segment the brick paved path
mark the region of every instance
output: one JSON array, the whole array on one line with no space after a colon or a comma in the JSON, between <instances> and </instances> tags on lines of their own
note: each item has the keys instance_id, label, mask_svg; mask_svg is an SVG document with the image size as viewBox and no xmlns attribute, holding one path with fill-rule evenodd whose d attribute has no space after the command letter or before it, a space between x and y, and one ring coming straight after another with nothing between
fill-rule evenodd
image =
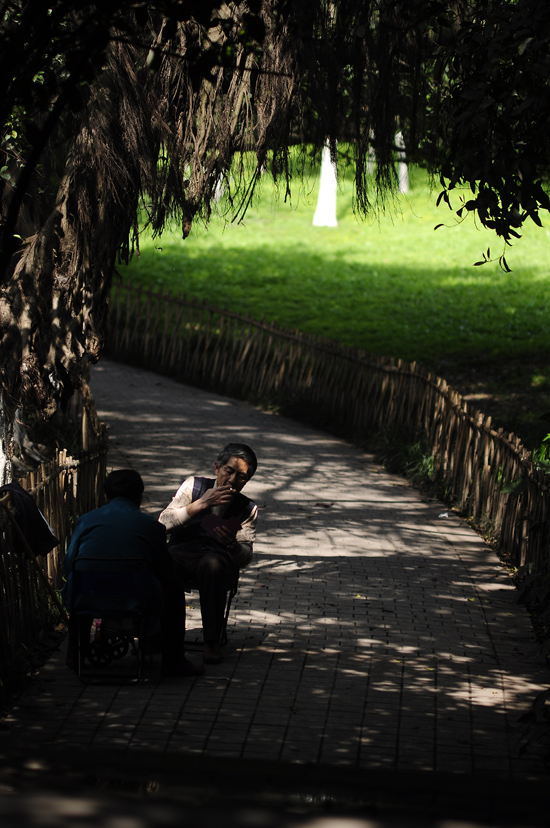
<instances>
[{"instance_id":1,"label":"brick paved path","mask_svg":"<svg viewBox=\"0 0 550 828\"><path fill-rule=\"evenodd\" d=\"M112 441L110 466L132 465L142 473L146 486L145 510L158 515L184 477L192 473L209 474L218 448L230 439L246 441L258 451L259 471L246 490L261 506L255 560L243 574L230 625L224 662L196 680L159 679L157 663L150 666L147 680L138 686L83 687L63 666L62 651L43 668L40 681L15 708L6 724L13 740L32 738L35 744L163 752L172 755L315 764L377 770L490 774L524 779L544 772L535 754L519 755L517 718L548 681L548 674L532 657L534 639L526 612L515 604L512 584L490 549L455 515L380 468L370 456L330 436L239 402L193 389L140 370L104 361L92 371L92 388L101 417L109 424ZM197 626L197 610L189 611L189 626Z\"/></svg>"}]
</instances>

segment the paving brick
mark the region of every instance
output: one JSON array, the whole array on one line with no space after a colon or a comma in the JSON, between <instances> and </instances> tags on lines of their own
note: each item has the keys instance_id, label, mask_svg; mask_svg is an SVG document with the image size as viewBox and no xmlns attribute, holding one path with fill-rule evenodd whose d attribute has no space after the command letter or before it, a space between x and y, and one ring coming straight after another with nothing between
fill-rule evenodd
<instances>
[{"instance_id":1,"label":"paving brick","mask_svg":"<svg viewBox=\"0 0 550 828\"><path fill-rule=\"evenodd\" d=\"M513 585L491 549L455 515L380 468L370 456L333 437L251 407L138 370L103 361L92 372L92 389L101 417L108 423L112 440L110 466L132 466L143 474L146 490L143 509L157 516L187 474L209 474L218 448L236 436L255 447L261 464L246 490L261 506L255 560L243 573L231 615L224 661L197 680L161 679L158 657L149 662L143 684L105 687L81 684L64 666L63 648L45 665L38 679L5 719L6 730L21 739L68 747L73 745L301 763L343 764L368 769L458 773L495 773L512 779L543 771L540 751L520 756L521 742L515 726L521 712L548 683L547 670L532 658L533 632L526 611L515 603ZM200 641L200 612L196 595L188 596L188 642Z\"/></svg>"}]
</instances>

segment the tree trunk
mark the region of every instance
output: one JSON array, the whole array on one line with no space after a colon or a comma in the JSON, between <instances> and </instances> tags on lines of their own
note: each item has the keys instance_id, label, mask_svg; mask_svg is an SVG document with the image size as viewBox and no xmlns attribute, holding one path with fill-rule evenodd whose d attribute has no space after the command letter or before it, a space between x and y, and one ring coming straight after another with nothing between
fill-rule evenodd
<instances>
[{"instance_id":1,"label":"tree trunk","mask_svg":"<svg viewBox=\"0 0 550 828\"><path fill-rule=\"evenodd\" d=\"M11 434L13 426L13 418L9 413L9 408L5 403L5 394L0 390L0 485L4 485L12 481L11 446Z\"/></svg>"}]
</instances>

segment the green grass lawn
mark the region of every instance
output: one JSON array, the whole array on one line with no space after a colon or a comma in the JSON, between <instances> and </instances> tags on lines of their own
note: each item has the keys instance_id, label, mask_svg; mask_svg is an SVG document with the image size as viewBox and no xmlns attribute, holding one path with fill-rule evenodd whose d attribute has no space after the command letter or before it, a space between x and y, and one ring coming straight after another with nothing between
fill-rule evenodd
<instances>
[{"instance_id":1,"label":"green grass lawn","mask_svg":"<svg viewBox=\"0 0 550 828\"><path fill-rule=\"evenodd\" d=\"M338 197L338 228L319 228L311 226L317 198L316 178L296 186L291 204L284 204L267 178L241 225L216 216L206 228L197 222L185 242L175 232L154 240L146 236L141 240L141 255L120 273L124 278L210 301L220 308L235 310L364 349L371 353L417 360L446 378L463 392L480 390L493 397L492 379L500 388L508 375L502 366L516 366L523 380L523 366L529 364L530 383L540 393L550 388L546 359L550 353L549 298L550 229L526 226L523 237L505 252L512 273L504 273L495 262L479 267L474 266L489 246L495 258L503 252L502 244L492 233L476 228L471 217L459 227L447 206L435 207L437 191L431 192L424 172L413 170L409 195L398 197L386 213L362 222L353 213L351 183L343 176ZM472 376L470 366L499 366L484 378ZM516 428L513 416L505 427Z\"/></svg>"}]
</instances>

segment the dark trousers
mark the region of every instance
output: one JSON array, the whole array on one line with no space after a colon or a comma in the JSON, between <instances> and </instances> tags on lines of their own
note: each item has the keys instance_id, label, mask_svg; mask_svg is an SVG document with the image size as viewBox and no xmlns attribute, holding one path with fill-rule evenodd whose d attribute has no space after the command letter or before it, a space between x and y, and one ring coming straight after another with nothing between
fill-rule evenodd
<instances>
[{"instance_id":1,"label":"dark trousers","mask_svg":"<svg viewBox=\"0 0 550 828\"><path fill-rule=\"evenodd\" d=\"M226 599L227 593L237 581L239 570L228 552L213 541L198 540L185 543L171 545L169 550L174 562L175 574L183 590L186 585L191 585L199 590L201 614L203 627L203 637L205 642L219 642L223 628Z\"/></svg>"}]
</instances>

